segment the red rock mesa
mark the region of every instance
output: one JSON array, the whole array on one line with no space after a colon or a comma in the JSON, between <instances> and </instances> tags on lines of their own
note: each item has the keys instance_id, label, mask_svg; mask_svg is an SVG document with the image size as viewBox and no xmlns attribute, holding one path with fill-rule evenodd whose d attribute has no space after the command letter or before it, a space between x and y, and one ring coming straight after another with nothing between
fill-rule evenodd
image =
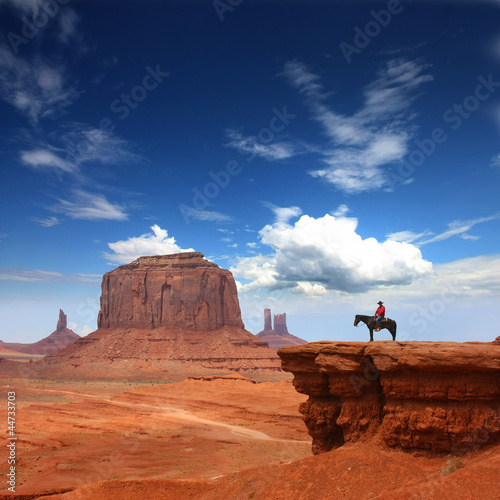
<instances>
[{"instance_id":1,"label":"red rock mesa","mask_svg":"<svg viewBox=\"0 0 500 500\"><path fill-rule=\"evenodd\" d=\"M142 257L105 274L102 283L101 307L98 317L98 330L58 353L44 360L46 365L65 365L73 373L88 377L114 378L121 377L136 379L147 378L162 379L180 371L193 372L194 367L248 372L257 371L280 371L279 357L266 343L244 329L235 282L231 273L204 259L203 254L195 252L170 255Z\"/></svg>"}]
</instances>

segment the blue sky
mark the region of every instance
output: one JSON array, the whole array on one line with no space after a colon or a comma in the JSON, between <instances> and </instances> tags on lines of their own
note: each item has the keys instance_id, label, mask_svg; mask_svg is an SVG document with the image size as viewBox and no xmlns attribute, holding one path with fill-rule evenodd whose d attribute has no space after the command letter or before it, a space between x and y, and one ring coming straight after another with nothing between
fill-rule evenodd
<instances>
[{"instance_id":1,"label":"blue sky","mask_svg":"<svg viewBox=\"0 0 500 500\"><path fill-rule=\"evenodd\" d=\"M263 329L263 308L287 314L289 331L307 340L367 340L367 330L352 327L355 313L373 314L379 300L385 301L388 316L397 321L401 340L493 340L499 333L500 257L498 192L500 185L500 6L498 1L396 1L226 0L156 1L0 0L0 159L1 191L0 266L1 317L0 340L33 342L53 331L61 307L77 334L95 330L102 274L139 256L197 250L236 276L244 323L253 334Z\"/></svg>"}]
</instances>

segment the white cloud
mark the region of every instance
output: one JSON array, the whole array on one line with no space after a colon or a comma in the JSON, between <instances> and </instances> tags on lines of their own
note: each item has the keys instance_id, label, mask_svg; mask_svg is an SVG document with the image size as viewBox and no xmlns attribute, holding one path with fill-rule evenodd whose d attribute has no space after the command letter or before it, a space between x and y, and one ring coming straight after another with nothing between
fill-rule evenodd
<instances>
[{"instance_id":1,"label":"white cloud","mask_svg":"<svg viewBox=\"0 0 500 500\"><path fill-rule=\"evenodd\" d=\"M76 39L75 41L80 43L77 44L81 47L83 41L78 31L77 27L80 21L79 17L73 9L68 8L60 11L58 18L60 31L59 36L59 40L65 44L69 44L72 40Z\"/></svg>"},{"instance_id":2,"label":"white cloud","mask_svg":"<svg viewBox=\"0 0 500 500\"><path fill-rule=\"evenodd\" d=\"M492 158L491 159L490 163L490 167L500 172L500 153Z\"/></svg>"},{"instance_id":3,"label":"white cloud","mask_svg":"<svg viewBox=\"0 0 500 500\"><path fill-rule=\"evenodd\" d=\"M298 216L302 214L302 210L297 206L285 207L279 207L273 204L268 202L262 203L267 207L274 213L276 222L281 223L287 223L290 219Z\"/></svg>"},{"instance_id":4,"label":"white cloud","mask_svg":"<svg viewBox=\"0 0 500 500\"><path fill-rule=\"evenodd\" d=\"M80 93L72 86L67 83L66 69L61 65L49 64L36 57L30 61L24 60L16 56L5 46L0 46L0 97L5 101L13 106L21 113L28 117L33 124L37 124L42 118L54 117L59 115L79 97Z\"/></svg>"},{"instance_id":5,"label":"white cloud","mask_svg":"<svg viewBox=\"0 0 500 500\"><path fill-rule=\"evenodd\" d=\"M35 282L76 283L87 283L94 284L100 282L101 278L101 275L91 275L75 274L67 275L59 272L25 268L0 268L0 281L12 281Z\"/></svg>"},{"instance_id":6,"label":"white cloud","mask_svg":"<svg viewBox=\"0 0 500 500\"><path fill-rule=\"evenodd\" d=\"M78 166L91 162L97 162L103 164L111 164L111 165L135 162L141 160L141 157L132 151L132 145L127 141L115 135L110 130L92 127L81 123L74 122L65 126L66 132L61 135L61 139L68 159Z\"/></svg>"},{"instance_id":7,"label":"white cloud","mask_svg":"<svg viewBox=\"0 0 500 500\"><path fill-rule=\"evenodd\" d=\"M71 173L75 171L75 166L56 155L54 152L44 149L38 149L30 151L22 151L20 155L21 157L21 161L25 164L36 169L45 169L49 168L57 171L58 170L65 172Z\"/></svg>"},{"instance_id":8,"label":"white cloud","mask_svg":"<svg viewBox=\"0 0 500 500\"><path fill-rule=\"evenodd\" d=\"M325 103L328 96L319 82L319 77L311 72L303 62L295 60L286 63L283 73L294 87L305 96L314 118L322 127L333 146L325 149L322 154L325 167L309 171L310 175L321 178L347 193L354 193L385 188L390 189L390 180L382 167L401 161L407 152L413 129L408 111L418 89L433 78L425 73L426 65L419 61L395 60L390 61L380 70L376 79L363 90L364 101L360 110L350 116L337 113L328 107Z\"/></svg>"},{"instance_id":9,"label":"white cloud","mask_svg":"<svg viewBox=\"0 0 500 500\"><path fill-rule=\"evenodd\" d=\"M141 161L142 157L133 151L133 144L115 135L109 130L99 129L80 123L73 122L61 125L65 131L54 136L50 139L59 145L55 146L45 141L30 140L37 143L35 149L20 151L20 161L34 170L44 171L51 170L58 174L65 173L81 176L82 167L87 164L98 163L105 165L121 165L135 163Z\"/></svg>"},{"instance_id":10,"label":"white cloud","mask_svg":"<svg viewBox=\"0 0 500 500\"><path fill-rule=\"evenodd\" d=\"M108 201L104 196L87 192L76 188L72 192L72 199L58 199L59 203L49 208L54 212L63 214L73 219L96 220L114 220L123 221L128 219L128 215L125 210L124 206L118 204L114 204Z\"/></svg>"},{"instance_id":11,"label":"white cloud","mask_svg":"<svg viewBox=\"0 0 500 500\"><path fill-rule=\"evenodd\" d=\"M197 209L183 204L179 205L179 209L186 221L186 222L190 222L190 219L201 221L220 222L229 222L234 221L233 217L220 212L201 209Z\"/></svg>"},{"instance_id":12,"label":"white cloud","mask_svg":"<svg viewBox=\"0 0 500 500\"><path fill-rule=\"evenodd\" d=\"M435 234L429 231L425 231L420 233L416 233L408 230L404 230L406 231L401 231L389 234L387 238L394 241L404 242L409 243L413 243L428 237Z\"/></svg>"},{"instance_id":13,"label":"white cloud","mask_svg":"<svg viewBox=\"0 0 500 500\"><path fill-rule=\"evenodd\" d=\"M323 286L319 284L312 284L308 282L299 282L295 288L291 289L291 293L310 296L322 296L328 294L328 290Z\"/></svg>"},{"instance_id":14,"label":"white cloud","mask_svg":"<svg viewBox=\"0 0 500 500\"><path fill-rule=\"evenodd\" d=\"M480 237L467 234L468 231L478 224L495 220L500 220L500 212L491 216L464 221L459 220L453 221L448 224L448 229L437 235L429 230L419 233L415 233L411 231L400 231L388 235L388 239L395 241L401 241L414 244L414 245L419 247L427 244L441 241L457 236L463 239L474 241Z\"/></svg>"},{"instance_id":15,"label":"white cloud","mask_svg":"<svg viewBox=\"0 0 500 500\"><path fill-rule=\"evenodd\" d=\"M51 227L59 224L62 222L56 217L51 217L43 219L37 218L30 219L33 221L39 224L44 227Z\"/></svg>"},{"instance_id":16,"label":"white cloud","mask_svg":"<svg viewBox=\"0 0 500 500\"><path fill-rule=\"evenodd\" d=\"M226 134L229 140L225 145L227 147L238 150L241 154L249 154L253 156L258 156L270 161L283 160L295 156L299 152L296 146L288 142L280 141L268 141L267 139L264 141L255 136L244 136L239 132L232 129L227 129Z\"/></svg>"},{"instance_id":17,"label":"white cloud","mask_svg":"<svg viewBox=\"0 0 500 500\"><path fill-rule=\"evenodd\" d=\"M241 291L249 291L261 288L275 289L296 287L296 291L319 290L313 288L316 283L326 289L352 293L358 293L384 285L407 284L432 272L432 264L424 260L419 249L411 244L389 240L380 243L374 238L363 239L356 233L357 223L356 218L336 217L328 214L316 219L305 214L293 225L281 221L265 226L259 233L262 243L272 248L274 253L268 256L260 255L253 257L240 258L232 270L234 276L251 281L241 286Z\"/></svg>"},{"instance_id":18,"label":"white cloud","mask_svg":"<svg viewBox=\"0 0 500 500\"><path fill-rule=\"evenodd\" d=\"M153 255L163 255L187 252L193 252L193 249L183 249L176 244L174 237L168 237L168 232L157 225L153 225L150 229L154 232L144 234L139 237L132 237L126 240L119 241L112 243L108 243L109 248L115 253L104 253L104 257L114 263L123 264L129 263L142 256Z\"/></svg>"}]
</instances>

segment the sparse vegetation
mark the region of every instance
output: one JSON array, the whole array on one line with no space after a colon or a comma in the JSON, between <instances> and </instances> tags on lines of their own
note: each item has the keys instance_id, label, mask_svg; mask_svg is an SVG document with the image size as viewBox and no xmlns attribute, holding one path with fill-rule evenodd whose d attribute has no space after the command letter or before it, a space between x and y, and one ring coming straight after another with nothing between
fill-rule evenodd
<instances>
[{"instance_id":1,"label":"sparse vegetation","mask_svg":"<svg viewBox=\"0 0 500 500\"><path fill-rule=\"evenodd\" d=\"M464 467L463 461L462 461L460 457L452 457L448 458L447 463L441 470L442 475L448 475L454 472L458 469Z\"/></svg>"}]
</instances>

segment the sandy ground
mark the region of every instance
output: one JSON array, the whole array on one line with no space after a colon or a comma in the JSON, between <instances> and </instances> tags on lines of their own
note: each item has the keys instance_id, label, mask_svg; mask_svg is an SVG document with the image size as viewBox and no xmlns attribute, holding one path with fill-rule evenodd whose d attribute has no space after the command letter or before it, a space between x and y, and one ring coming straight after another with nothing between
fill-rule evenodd
<instances>
[{"instance_id":1,"label":"sandy ground","mask_svg":"<svg viewBox=\"0 0 500 500\"><path fill-rule=\"evenodd\" d=\"M250 467L287 462L310 456L311 442L298 410L299 403L306 398L294 390L290 381L257 384L238 376L227 379L189 380L179 383L157 385L132 383L31 380L1 380L3 397L7 402L7 392L16 392L16 434L18 438L16 453L16 494L31 494L73 488L98 481L115 479L126 480L152 478L188 478L214 476L239 471ZM7 423L7 412L2 408L0 418ZM6 469L7 453L1 465Z\"/></svg>"},{"instance_id":2,"label":"sandy ground","mask_svg":"<svg viewBox=\"0 0 500 500\"><path fill-rule=\"evenodd\" d=\"M371 441L346 445L331 452L317 456L311 456L311 442L297 407L306 398L296 392L289 381L256 383L237 375L229 378L200 379L160 385L129 382L88 382L44 380L1 380L2 396L6 402L8 391L16 391L17 485L15 495L2 488L0 498L60 500L171 500L195 499L204 500L312 500L333 499L362 500L374 498L384 500L500 500L500 443L459 456L384 448ZM0 466L4 482L8 451L5 447ZM0 418L7 422L7 413L3 404Z\"/></svg>"}]
</instances>

